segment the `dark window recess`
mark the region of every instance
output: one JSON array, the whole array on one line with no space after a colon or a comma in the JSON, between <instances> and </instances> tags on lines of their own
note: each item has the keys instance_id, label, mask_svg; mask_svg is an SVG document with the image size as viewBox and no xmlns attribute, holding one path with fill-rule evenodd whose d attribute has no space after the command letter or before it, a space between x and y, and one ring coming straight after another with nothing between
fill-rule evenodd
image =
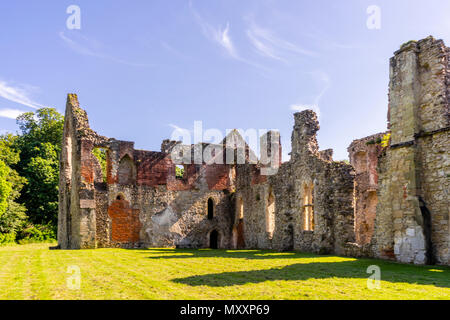
<instances>
[{"instance_id":1,"label":"dark window recess","mask_svg":"<svg viewBox=\"0 0 450 320\"><path fill-rule=\"evenodd\" d=\"M207 206L208 214L208 218L209 220L213 219L214 215L214 203L212 199L210 198L209 197Z\"/></svg>"}]
</instances>

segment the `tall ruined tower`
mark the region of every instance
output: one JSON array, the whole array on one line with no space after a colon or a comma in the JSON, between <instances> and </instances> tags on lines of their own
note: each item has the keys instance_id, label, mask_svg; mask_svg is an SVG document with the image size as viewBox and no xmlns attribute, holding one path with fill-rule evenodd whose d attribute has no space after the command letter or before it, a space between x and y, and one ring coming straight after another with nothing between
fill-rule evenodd
<instances>
[{"instance_id":1,"label":"tall ruined tower","mask_svg":"<svg viewBox=\"0 0 450 320\"><path fill-rule=\"evenodd\" d=\"M445 46L443 41L429 37L418 42L412 41L405 44L396 52L390 63L389 107L388 118L391 135L390 145L380 163L380 181L376 223L376 239L374 249L375 256L396 258L399 262L422 264L430 263L449 264L449 188L449 111L450 93L449 89L450 75L450 49Z\"/></svg>"},{"instance_id":2,"label":"tall ruined tower","mask_svg":"<svg viewBox=\"0 0 450 320\"><path fill-rule=\"evenodd\" d=\"M102 175L98 173L98 163L92 153L94 145L98 146L105 142L106 138L100 136L90 129L86 112L80 108L77 96L73 94L69 94L67 99L60 164L58 231L58 244L61 249L69 249L92 248L96 247L96 205L94 195L94 180Z\"/></svg>"}]
</instances>

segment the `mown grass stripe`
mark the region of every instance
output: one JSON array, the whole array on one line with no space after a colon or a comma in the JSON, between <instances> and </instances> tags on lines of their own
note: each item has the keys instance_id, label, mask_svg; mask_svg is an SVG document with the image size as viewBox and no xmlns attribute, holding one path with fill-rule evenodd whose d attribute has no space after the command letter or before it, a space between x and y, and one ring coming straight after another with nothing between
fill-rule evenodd
<instances>
[{"instance_id":1,"label":"mown grass stripe","mask_svg":"<svg viewBox=\"0 0 450 320\"><path fill-rule=\"evenodd\" d=\"M321 256L299 253L282 253L255 250L247 251L151 249L128 250L124 249L74 250L48 250L48 244L0 247L0 299L234 299L437 299L450 299L450 267L421 267L371 259L359 259L331 256ZM370 265L377 265L382 269L381 290L368 290L366 269ZM81 271L81 290L71 290L67 285L67 268L72 265L79 266Z\"/></svg>"}]
</instances>

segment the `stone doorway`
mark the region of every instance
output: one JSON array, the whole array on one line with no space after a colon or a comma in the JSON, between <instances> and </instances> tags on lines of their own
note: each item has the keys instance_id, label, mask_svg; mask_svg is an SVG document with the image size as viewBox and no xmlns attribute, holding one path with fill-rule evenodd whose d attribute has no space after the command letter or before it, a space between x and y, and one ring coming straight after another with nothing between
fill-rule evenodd
<instances>
[{"instance_id":1,"label":"stone doorway","mask_svg":"<svg viewBox=\"0 0 450 320\"><path fill-rule=\"evenodd\" d=\"M239 222L237 226L237 249L244 249L245 247L244 228L244 221L243 219L239 219Z\"/></svg>"},{"instance_id":2,"label":"stone doorway","mask_svg":"<svg viewBox=\"0 0 450 320\"><path fill-rule=\"evenodd\" d=\"M219 235L217 230L213 230L210 234L210 248L213 249L218 249L218 245Z\"/></svg>"}]
</instances>

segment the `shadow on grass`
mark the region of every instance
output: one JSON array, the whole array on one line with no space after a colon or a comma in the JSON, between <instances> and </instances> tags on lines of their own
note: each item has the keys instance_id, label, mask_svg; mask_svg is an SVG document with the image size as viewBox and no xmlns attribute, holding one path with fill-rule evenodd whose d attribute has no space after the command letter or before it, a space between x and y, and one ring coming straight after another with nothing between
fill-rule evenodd
<instances>
[{"instance_id":1,"label":"shadow on grass","mask_svg":"<svg viewBox=\"0 0 450 320\"><path fill-rule=\"evenodd\" d=\"M260 283L266 281L287 280L330 279L334 277L352 279L367 279L371 274L367 274L367 268L372 265L380 266L381 272L381 280L396 283L403 283L425 285L431 285L450 289L450 268L441 266L424 266L408 265L374 259L360 259L348 257L339 257L330 255L322 256L308 253L290 252L279 252L264 250L221 250L199 249L141 249L143 254L151 254L148 259L185 259L208 258L265 259L292 259L296 262L300 262L304 259L316 258L319 262L309 260L302 263L295 263L283 267L257 270L217 273L179 278L172 281L193 286L207 285L213 287L222 287L252 283ZM344 261L319 261L334 257Z\"/></svg>"},{"instance_id":2,"label":"shadow on grass","mask_svg":"<svg viewBox=\"0 0 450 320\"><path fill-rule=\"evenodd\" d=\"M366 273L367 267L373 264L378 265L381 270L381 280L396 283L402 283L426 285L431 285L439 287L450 288L450 270L440 268L411 266L392 263L381 262L377 260L373 261L366 259L361 260L334 262L296 263L284 267L258 270L217 273L174 279L173 282L196 286L206 285L213 287L221 287L237 285L242 285L250 283L258 283L266 281L287 280L330 279L334 277L340 278L367 279L371 274Z\"/></svg>"},{"instance_id":3,"label":"shadow on grass","mask_svg":"<svg viewBox=\"0 0 450 320\"><path fill-rule=\"evenodd\" d=\"M148 249L130 249L133 250L141 250L144 255L149 253L153 254L147 258L152 259L176 259L199 258L225 258L248 259L287 259L310 258L325 257L309 253L289 252L279 252L267 250L225 250L197 249L156 249L150 248Z\"/></svg>"}]
</instances>

